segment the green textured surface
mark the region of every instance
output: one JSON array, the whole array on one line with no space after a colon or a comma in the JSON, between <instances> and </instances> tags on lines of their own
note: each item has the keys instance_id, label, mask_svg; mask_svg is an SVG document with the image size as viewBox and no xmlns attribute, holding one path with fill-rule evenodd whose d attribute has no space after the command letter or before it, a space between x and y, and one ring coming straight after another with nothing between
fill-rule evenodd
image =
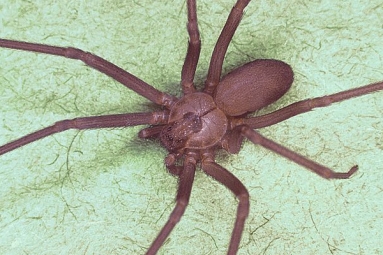
<instances>
[{"instance_id":1,"label":"green textured surface","mask_svg":"<svg viewBox=\"0 0 383 255\"><path fill-rule=\"evenodd\" d=\"M166 172L162 162L166 152L155 142L138 140L138 127L121 130L68 131L34 143L0 157L0 254L143 254L167 219L172 208L176 189L176 180ZM247 142L239 155L220 155L217 160L241 179L251 194L251 209L238 254L383 254L382 238L383 220L383 156L383 101L381 92L296 117L261 131L264 135L338 171L345 171L354 164L359 164L361 170L350 180L327 181L272 153ZM332 93L383 79L383 6L379 0L361 1L252 1L229 49L225 64L225 70L257 58L277 58L290 63L295 71L296 80L291 91L277 104L265 110L270 111L299 100ZM170 1L166 4L149 1L39 1L1 0L0 5L0 37L65 46L74 46L97 54L110 60L163 91L179 94L179 76L187 45L185 4L181 1ZM102 114L151 110L146 100L77 61L37 54L0 49L0 145L61 119ZM237 204L230 192L198 171L189 208L159 254L224 254L227 248ZM210 1L198 1L198 10L203 47L196 82L202 82L215 41L234 0Z\"/></svg>"}]
</instances>

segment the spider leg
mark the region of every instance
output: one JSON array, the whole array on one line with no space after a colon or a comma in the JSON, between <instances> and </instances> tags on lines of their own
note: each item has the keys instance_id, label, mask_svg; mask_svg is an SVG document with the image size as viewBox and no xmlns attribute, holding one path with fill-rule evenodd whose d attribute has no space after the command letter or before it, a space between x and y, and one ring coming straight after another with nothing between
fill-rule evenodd
<instances>
[{"instance_id":1,"label":"spider leg","mask_svg":"<svg viewBox=\"0 0 383 255\"><path fill-rule=\"evenodd\" d=\"M243 231L245 221L248 216L249 212L249 194L247 190L240 180L236 178L233 174L221 166L214 162L213 154L208 152L203 156L206 157L202 159L202 170L208 175L212 177L232 191L239 201L237 209L237 213L234 228L232 234L228 251L227 255L233 255L237 254L238 249Z\"/></svg>"},{"instance_id":2,"label":"spider leg","mask_svg":"<svg viewBox=\"0 0 383 255\"><path fill-rule=\"evenodd\" d=\"M250 0L238 0L232 9L218 39L213 52L212 55L208 72L207 78L205 82L205 87L203 91L209 94L213 94L217 85L219 83L222 70L223 61L229 44L239 24L243 14L244 8L249 4Z\"/></svg>"},{"instance_id":3,"label":"spider leg","mask_svg":"<svg viewBox=\"0 0 383 255\"><path fill-rule=\"evenodd\" d=\"M183 93L186 94L192 93L196 91L193 81L195 73L199 58L201 47L200 35L199 34L197 18L196 9L196 0L188 0L187 3L188 15L188 19L187 28L189 36L189 40L187 53L182 70L181 75L181 82Z\"/></svg>"},{"instance_id":4,"label":"spider leg","mask_svg":"<svg viewBox=\"0 0 383 255\"><path fill-rule=\"evenodd\" d=\"M146 254L147 255L155 255L162 245L182 216L188 204L190 196L195 173L196 165L196 160L197 158L195 154L191 152L188 152L185 158L182 173L179 174L179 184L176 199L176 203L175 207L170 215L168 220L156 238L151 245Z\"/></svg>"},{"instance_id":5,"label":"spider leg","mask_svg":"<svg viewBox=\"0 0 383 255\"><path fill-rule=\"evenodd\" d=\"M121 68L100 57L87 52L85 52L80 49L69 47L61 47L41 44L16 41L12 40L0 39L0 47L42 53L52 55L60 56L73 59L80 60L89 66L107 75L144 97L156 104L164 106L168 108L176 101L176 98L160 91Z\"/></svg>"},{"instance_id":6,"label":"spider leg","mask_svg":"<svg viewBox=\"0 0 383 255\"><path fill-rule=\"evenodd\" d=\"M101 128L112 128L133 126L147 124L158 124L165 123L168 117L167 112L164 111L160 112L138 113L121 114L98 116L86 117L63 120L59 121L52 125L27 135L4 145L0 146L0 155L4 154L25 145L48 136L70 129L77 129L79 130Z\"/></svg>"},{"instance_id":7,"label":"spider leg","mask_svg":"<svg viewBox=\"0 0 383 255\"><path fill-rule=\"evenodd\" d=\"M264 127L270 126L280 122L297 115L310 111L315 108L320 107L324 107L328 106L333 103L339 102L350 99L356 97L362 96L376 91L383 90L383 82L378 82L361 87L348 90L337 93L330 95L300 101L287 106L276 111L265 115L244 119L238 119L240 123L236 124L245 124L254 129L258 129Z\"/></svg>"},{"instance_id":8,"label":"spider leg","mask_svg":"<svg viewBox=\"0 0 383 255\"><path fill-rule=\"evenodd\" d=\"M357 165L353 166L349 171L345 173L341 173L335 172L328 168L313 161L308 159L301 155L263 136L246 125L241 127L242 134L251 141L255 144L257 144L291 160L298 164L303 166L309 169L317 174L322 177L328 179L346 179L348 178L357 171L358 167Z\"/></svg>"},{"instance_id":9,"label":"spider leg","mask_svg":"<svg viewBox=\"0 0 383 255\"><path fill-rule=\"evenodd\" d=\"M221 147L227 151L232 154L236 154L239 153L244 137L241 132L240 128L235 128L229 131L228 131L222 139L220 143Z\"/></svg>"}]
</instances>

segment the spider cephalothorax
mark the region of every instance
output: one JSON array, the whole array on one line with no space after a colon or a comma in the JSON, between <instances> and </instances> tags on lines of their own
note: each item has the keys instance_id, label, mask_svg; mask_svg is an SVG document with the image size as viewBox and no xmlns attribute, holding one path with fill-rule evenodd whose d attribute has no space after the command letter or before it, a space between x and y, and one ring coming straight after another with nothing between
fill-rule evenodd
<instances>
[{"instance_id":1,"label":"spider cephalothorax","mask_svg":"<svg viewBox=\"0 0 383 255\"><path fill-rule=\"evenodd\" d=\"M195 92L185 96L174 104L170 112L168 123L162 130L160 135L162 143L168 150L170 152L182 153L183 149L206 149L211 147L221 140L227 129L227 118L223 111L218 108L210 95L202 92Z\"/></svg>"},{"instance_id":2,"label":"spider cephalothorax","mask_svg":"<svg viewBox=\"0 0 383 255\"><path fill-rule=\"evenodd\" d=\"M199 57L201 44L199 35L195 0L187 0L189 44L181 75L182 96L178 98L160 91L119 67L100 57L76 48L52 46L4 39L0 39L0 47L42 53L80 60L89 66L109 76L135 92L161 107L158 111L86 117L64 120L8 143L0 147L0 155L7 153L20 147L48 136L70 129L87 129L124 127L140 125L150 125L140 131L139 136L143 138L156 137L169 152L165 160L166 168L179 179L175 207L167 222L149 248L146 254L155 254L161 247L183 214L189 201L197 164L207 174L228 188L238 199L237 214L227 254L233 255L237 253L246 218L249 212L249 193L240 180L227 170L215 162L215 150L224 149L231 153L237 153L244 138L262 146L291 160L328 179L348 179L358 168L354 165L348 172L338 173L303 156L259 134L255 129L273 125L294 116L311 110L316 107L325 107L331 104L383 89L383 82L376 83L326 96L300 101L268 114L249 118L247 114L258 110L274 102L286 93L293 81L293 71L289 65L281 61L270 59L255 60L239 67L221 78L222 67L227 48L240 22L245 8L251 0L237 0L216 43L211 59L204 88L198 92L194 85L194 76Z\"/></svg>"}]
</instances>

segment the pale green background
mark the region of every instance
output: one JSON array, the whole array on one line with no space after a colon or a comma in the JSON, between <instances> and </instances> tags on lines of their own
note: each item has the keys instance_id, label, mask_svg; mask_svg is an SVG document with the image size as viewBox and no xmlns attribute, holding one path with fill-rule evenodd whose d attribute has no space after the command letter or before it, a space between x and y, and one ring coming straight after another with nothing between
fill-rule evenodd
<instances>
[{"instance_id":1,"label":"pale green background","mask_svg":"<svg viewBox=\"0 0 383 255\"><path fill-rule=\"evenodd\" d=\"M69 131L37 142L0 157L0 254L143 254L167 219L174 204L177 180L166 172L162 161L167 152L155 142L138 140L136 133L140 128L128 128L123 130ZM382 240L383 218L383 142L382 133L383 105L381 92L297 117L261 131L264 135L338 171L345 171L354 164L359 164L361 170L349 180L328 181L268 151L247 142L239 155L220 154L217 161L229 169L245 184L251 195L251 209L238 254L383 254ZM256 58L276 58L291 63L296 75L292 90L280 102L265 110L270 111L298 100L332 93L383 79L383 7L380 0L358 1L265 1L251 2L229 49L225 64L225 71ZM185 5L183 1L88 1L36 1L2 0L0 4L0 37L65 46L74 46L103 56L161 90L178 94L180 73L187 44ZM61 119L83 116L151 110L146 100L77 61L43 55L0 49L0 145ZM159 254L226 254L237 203L229 191L198 171L188 209ZM230 0L197 2L203 48L196 81L201 84L206 74L209 58L219 32L234 1Z\"/></svg>"}]
</instances>

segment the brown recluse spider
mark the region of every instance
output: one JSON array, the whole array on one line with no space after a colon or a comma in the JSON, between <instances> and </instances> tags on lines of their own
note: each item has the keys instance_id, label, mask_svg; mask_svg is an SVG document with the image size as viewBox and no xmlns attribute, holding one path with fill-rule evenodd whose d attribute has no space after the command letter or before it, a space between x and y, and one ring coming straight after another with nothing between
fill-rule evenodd
<instances>
[{"instance_id":1,"label":"brown recluse spider","mask_svg":"<svg viewBox=\"0 0 383 255\"><path fill-rule=\"evenodd\" d=\"M141 125L148 125L139 132L139 138L157 138L169 152L165 159L165 164L170 173L179 179L175 207L165 225L148 249L147 254L156 254L182 216L188 204L197 164L207 174L228 188L238 199L237 214L227 254L237 254L246 218L249 213L249 194L245 186L230 172L215 162L215 151L222 148L232 154L240 151L243 139L247 139L288 159L303 166L326 179L347 179L357 171L357 165L353 166L344 173L336 172L297 153L261 135L255 130L270 126L318 107L326 107L335 102L339 102L383 89L383 81L321 97L300 101L268 114L254 117L247 115L273 103L284 95L289 89L293 81L293 72L290 66L284 62L272 59L259 59L242 65L221 78L223 61L229 44L240 22L245 8L251 0L237 0L217 41L211 59L204 87L201 91L197 91L194 84L194 78L200 52L200 45L196 8L196 0L187 0L189 45L181 74L182 97L177 97L160 91L126 71L100 57L76 48L68 48L4 39L0 39L0 47L42 53L80 60L89 66L107 75L159 106L158 111L120 114L76 118L59 121L54 124L1 146L0 155L10 152L18 148L48 136L71 129L84 130L88 129L125 127Z\"/></svg>"}]
</instances>

